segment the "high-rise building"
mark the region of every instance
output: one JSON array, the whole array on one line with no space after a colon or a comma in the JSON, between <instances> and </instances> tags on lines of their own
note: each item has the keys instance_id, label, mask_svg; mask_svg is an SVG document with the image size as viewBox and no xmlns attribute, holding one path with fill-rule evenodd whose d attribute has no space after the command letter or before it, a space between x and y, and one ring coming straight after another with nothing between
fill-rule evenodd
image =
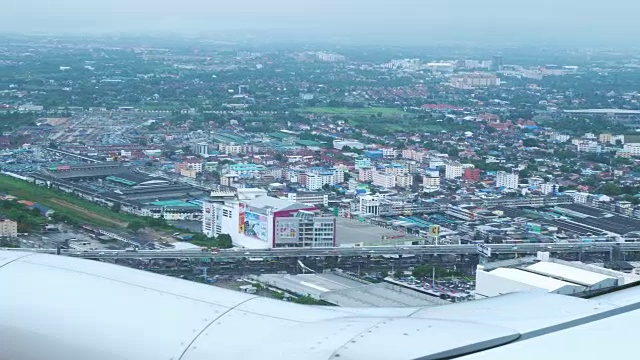
<instances>
[{"instance_id":1,"label":"high-rise building","mask_svg":"<svg viewBox=\"0 0 640 360\"><path fill-rule=\"evenodd\" d=\"M229 234L234 244L248 248L311 247L335 247L335 218L323 216L312 206L267 196L259 196L249 200L240 200L238 193L238 198L219 202L206 200L203 204L203 232L208 236L217 236L221 234Z\"/></svg>"},{"instance_id":2,"label":"high-rise building","mask_svg":"<svg viewBox=\"0 0 640 360\"><path fill-rule=\"evenodd\" d=\"M328 185L332 186L335 185L335 180L333 172L326 171L326 172L311 173L307 174L306 181L306 188L311 191L321 190L323 186Z\"/></svg>"},{"instance_id":3,"label":"high-rise building","mask_svg":"<svg viewBox=\"0 0 640 360\"><path fill-rule=\"evenodd\" d=\"M373 180L372 184L383 188L388 189L396 187L396 176L392 174L375 171L373 175Z\"/></svg>"},{"instance_id":4,"label":"high-rise building","mask_svg":"<svg viewBox=\"0 0 640 360\"><path fill-rule=\"evenodd\" d=\"M498 71L502 70L503 63L503 59L502 55L494 55L492 60L491 69L493 71Z\"/></svg>"},{"instance_id":5,"label":"high-rise building","mask_svg":"<svg viewBox=\"0 0 640 360\"><path fill-rule=\"evenodd\" d=\"M0 237L4 237L13 238L17 237L17 222L7 219L0 218Z\"/></svg>"},{"instance_id":6,"label":"high-rise building","mask_svg":"<svg viewBox=\"0 0 640 360\"><path fill-rule=\"evenodd\" d=\"M510 173L503 171L498 171L496 177L496 187L503 187L509 189L518 189L519 177L518 173Z\"/></svg>"},{"instance_id":7,"label":"high-rise building","mask_svg":"<svg viewBox=\"0 0 640 360\"><path fill-rule=\"evenodd\" d=\"M439 188L440 186L440 176L426 176L422 178L422 186L426 188Z\"/></svg>"},{"instance_id":8,"label":"high-rise building","mask_svg":"<svg viewBox=\"0 0 640 360\"><path fill-rule=\"evenodd\" d=\"M501 83L501 79L494 74L484 73L469 73L465 74L459 74L455 75L450 78L450 85L456 88L463 89L472 89L482 87L499 86Z\"/></svg>"},{"instance_id":9,"label":"high-rise building","mask_svg":"<svg viewBox=\"0 0 640 360\"><path fill-rule=\"evenodd\" d=\"M551 194L555 194L559 192L559 185L555 183L544 183L539 185L541 186L539 187L541 192L546 195Z\"/></svg>"},{"instance_id":10,"label":"high-rise building","mask_svg":"<svg viewBox=\"0 0 640 360\"><path fill-rule=\"evenodd\" d=\"M286 198L290 201L305 204L316 205L329 206L329 198L328 193L320 192L298 192L296 193L288 193Z\"/></svg>"},{"instance_id":11,"label":"high-rise building","mask_svg":"<svg viewBox=\"0 0 640 360\"><path fill-rule=\"evenodd\" d=\"M459 163L450 163L445 166L445 178L448 179L455 179L461 177L463 174L463 168L461 164Z\"/></svg>"},{"instance_id":12,"label":"high-rise building","mask_svg":"<svg viewBox=\"0 0 640 360\"><path fill-rule=\"evenodd\" d=\"M359 169L368 168L372 166L372 163L370 159L365 157L361 157L355 160L355 169Z\"/></svg>"},{"instance_id":13,"label":"high-rise building","mask_svg":"<svg viewBox=\"0 0 640 360\"><path fill-rule=\"evenodd\" d=\"M209 146L208 144L203 142L204 143L200 143L196 144L195 149L195 153L200 156L204 157L208 157L209 155Z\"/></svg>"},{"instance_id":14,"label":"high-rise building","mask_svg":"<svg viewBox=\"0 0 640 360\"><path fill-rule=\"evenodd\" d=\"M332 169L331 169L334 178L333 181L334 184L339 184L344 182L345 176L345 172L343 169L339 168L334 168Z\"/></svg>"},{"instance_id":15,"label":"high-rise building","mask_svg":"<svg viewBox=\"0 0 640 360\"><path fill-rule=\"evenodd\" d=\"M407 175L397 175L396 178L396 186L402 188L409 188L414 185L413 184L413 175L409 174L405 174Z\"/></svg>"},{"instance_id":16,"label":"high-rise building","mask_svg":"<svg viewBox=\"0 0 640 360\"><path fill-rule=\"evenodd\" d=\"M367 195L360 197L359 211L365 214L375 215L379 215L380 205L380 196Z\"/></svg>"},{"instance_id":17,"label":"high-rise building","mask_svg":"<svg viewBox=\"0 0 640 360\"><path fill-rule=\"evenodd\" d=\"M358 171L358 181L363 182L373 181L373 176L376 171L374 168L370 167L366 168L360 168Z\"/></svg>"},{"instance_id":18,"label":"high-rise building","mask_svg":"<svg viewBox=\"0 0 640 360\"><path fill-rule=\"evenodd\" d=\"M463 174L463 180L472 182L476 182L480 180L480 169L474 168L465 168Z\"/></svg>"}]
</instances>

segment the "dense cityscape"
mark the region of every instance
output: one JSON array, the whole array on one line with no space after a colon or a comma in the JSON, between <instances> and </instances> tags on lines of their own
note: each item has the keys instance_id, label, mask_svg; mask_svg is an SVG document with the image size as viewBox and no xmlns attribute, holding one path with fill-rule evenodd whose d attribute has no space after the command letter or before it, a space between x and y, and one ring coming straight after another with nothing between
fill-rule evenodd
<instances>
[{"instance_id":1,"label":"dense cityscape","mask_svg":"<svg viewBox=\"0 0 640 360\"><path fill-rule=\"evenodd\" d=\"M414 307L437 309L451 303L473 303L515 292L531 290L588 300L640 282L640 58L636 51L521 45L504 46L446 45L391 47L318 43L267 43L249 39L231 42L194 38L140 36L96 37L8 35L0 38L0 247L9 253L50 254L85 262L114 264L275 300L329 308Z\"/></svg>"}]
</instances>

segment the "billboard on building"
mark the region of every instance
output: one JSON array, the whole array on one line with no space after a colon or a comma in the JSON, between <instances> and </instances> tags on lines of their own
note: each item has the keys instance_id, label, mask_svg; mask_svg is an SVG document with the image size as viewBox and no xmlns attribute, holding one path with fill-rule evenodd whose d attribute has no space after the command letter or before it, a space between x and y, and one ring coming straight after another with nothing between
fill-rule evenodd
<instances>
[{"instance_id":1,"label":"billboard on building","mask_svg":"<svg viewBox=\"0 0 640 360\"><path fill-rule=\"evenodd\" d=\"M239 203L239 211L238 209L239 215L239 230L238 228L239 233L244 233L245 231L245 204L243 203Z\"/></svg>"},{"instance_id":2,"label":"billboard on building","mask_svg":"<svg viewBox=\"0 0 640 360\"><path fill-rule=\"evenodd\" d=\"M298 225L297 223L287 222L280 222L278 225L276 233L279 239L286 238L288 238L297 239L298 233Z\"/></svg>"},{"instance_id":3,"label":"billboard on building","mask_svg":"<svg viewBox=\"0 0 640 360\"><path fill-rule=\"evenodd\" d=\"M268 241L268 217L264 215L246 211L244 213L244 234L250 236L257 238L264 241Z\"/></svg>"},{"instance_id":4,"label":"billboard on building","mask_svg":"<svg viewBox=\"0 0 640 360\"><path fill-rule=\"evenodd\" d=\"M440 233L440 226L438 225L431 225L430 228L430 236L434 237L438 237Z\"/></svg>"},{"instance_id":5,"label":"billboard on building","mask_svg":"<svg viewBox=\"0 0 640 360\"><path fill-rule=\"evenodd\" d=\"M282 218L284 217L276 218L275 229L275 243L295 243L298 241L299 233L299 219L290 217Z\"/></svg>"}]
</instances>

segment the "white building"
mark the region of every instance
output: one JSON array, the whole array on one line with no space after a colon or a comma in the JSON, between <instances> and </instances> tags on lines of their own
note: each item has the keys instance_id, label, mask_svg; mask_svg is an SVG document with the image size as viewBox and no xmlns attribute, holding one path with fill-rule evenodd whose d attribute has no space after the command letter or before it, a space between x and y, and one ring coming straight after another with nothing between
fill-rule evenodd
<instances>
[{"instance_id":1,"label":"white building","mask_svg":"<svg viewBox=\"0 0 640 360\"><path fill-rule=\"evenodd\" d=\"M436 168L441 166L445 166L446 163L445 162L442 158L437 157L433 157L429 159L429 167L432 168Z\"/></svg>"},{"instance_id":2,"label":"white building","mask_svg":"<svg viewBox=\"0 0 640 360\"><path fill-rule=\"evenodd\" d=\"M592 290L614 287L618 285L618 278L613 276L594 271L599 269L593 268L593 270L582 264L572 264L571 266L563 263L559 263L555 261L541 261L525 267L526 271L532 272L541 275L551 277L587 287ZM602 272L610 273L610 270L603 270Z\"/></svg>"},{"instance_id":3,"label":"white building","mask_svg":"<svg viewBox=\"0 0 640 360\"><path fill-rule=\"evenodd\" d=\"M456 88L463 89L471 89L481 87L499 86L501 83L501 79L494 74L482 73L469 73L452 76L450 79L450 85Z\"/></svg>"},{"instance_id":4,"label":"white building","mask_svg":"<svg viewBox=\"0 0 640 360\"><path fill-rule=\"evenodd\" d=\"M398 176L403 176L408 174L409 172L408 168L406 166L394 164L395 165L386 166L384 170L385 173L392 174Z\"/></svg>"},{"instance_id":5,"label":"white building","mask_svg":"<svg viewBox=\"0 0 640 360\"><path fill-rule=\"evenodd\" d=\"M14 238L17 237L17 222L7 219L0 219L0 237Z\"/></svg>"},{"instance_id":6,"label":"white building","mask_svg":"<svg viewBox=\"0 0 640 360\"><path fill-rule=\"evenodd\" d=\"M344 182L345 176L345 172L343 169L339 168L333 168L335 169L331 169L331 170L333 174L333 184L339 184Z\"/></svg>"},{"instance_id":7,"label":"white building","mask_svg":"<svg viewBox=\"0 0 640 360\"><path fill-rule=\"evenodd\" d=\"M382 151L384 159L385 158L394 158L397 156L398 152L396 149L390 148L381 148L383 149L379 149Z\"/></svg>"},{"instance_id":8,"label":"white building","mask_svg":"<svg viewBox=\"0 0 640 360\"><path fill-rule=\"evenodd\" d=\"M239 176L235 174L226 174L222 176L221 175L220 181L222 186L235 187L235 186L238 182Z\"/></svg>"},{"instance_id":9,"label":"white building","mask_svg":"<svg viewBox=\"0 0 640 360\"><path fill-rule=\"evenodd\" d=\"M219 151L222 153L229 155L245 154L253 152L253 146L244 144L243 145L229 144L220 144L219 147Z\"/></svg>"},{"instance_id":10,"label":"white building","mask_svg":"<svg viewBox=\"0 0 640 360\"><path fill-rule=\"evenodd\" d=\"M363 182L368 182L373 181L373 176L376 171L373 167L370 167L366 168L360 168L358 171L358 181Z\"/></svg>"},{"instance_id":11,"label":"white building","mask_svg":"<svg viewBox=\"0 0 640 360\"><path fill-rule=\"evenodd\" d=\"M610 144L612 145L616 145L618 140L619 140L621 144L624 144L625 142L625 136L623 135L613 135L610 140Z\"/></svg>"},{"instance_id":12,"label":"white building","mask_svg":"<svg viewBox=\"0 0 640 360\"><path fill-rule=\"evenodd\" d=\"M436 168L428 168L427 170L426 168L424 175L428 177L440 177L440 171Z\"/></svg>"},{"instance_id":13,"label":"white building","mask_svg":"<svg viewBox=\"0 0 640 360\"><path fill-rule=\"evenodd\" d=\"M569 282L515 268L500 268L490 271L485 271L480 265L476 272L476 293L482 297L492 297L515 292L532 291L539 291L560 294L569 295L586 290L584 286Z\"/></svg>"},{"instance_id":14,"label":"white building","mask_svg":"<svg viewBox=\"0 0 640 360\"><path fill-rule=\"evenodd\" d=\"M197 143L195 147L195 153L203 157L208 157L209 155L209 145L206 143Z\"/></svg>"},{"instance_id":15,"label":"white building","mask_svg":"<svg viewBox=\"0 0 640 360\"><path fill-rule=\"evenodd\" d=\"M359 198L359 211L364 214L371 215L379 215L380 205L380 197L372 195L367 195Z\"/></svg>"},{"instance_id":16,"label":"white building","mask_svg":"<svg viewBox=\"0 0 640 360\"><path fill-rule=\"evenodd\" d=\"M288 193L286 198L290 201L298 203L313 205L321 205L327 207L329 203L329 197L327 193L317 192L299 192L295 193Z\"/></svg>"},{"instance_id":17,"label":"white building","mask_svg":"<svg viewBox=\"0 0 640 360\"><path fill-rule=\"evenodd\" d=\"M440 177L424 176L423 179L423 187L428 188L439 188L440 186Z\"/></svg>"},{"instance_id":18,"label":"white building","mask_svg":"<svg viewBox=\"0 0 640 360\"><path fill-rule=\"evenodd\" d=\"M419 162L421 162L426 158L427 154L423 152L417 151L410 149L406 149L402 151L402 158Z\"/></svg>"},{"instance_id":19,"label":"white building","mask_svg":"<svg viewBox=\"0 0 640 360\"><path fill-rule=\"evenodd\" d=\"M628 144L624 144L623 150L627 152L631 153L632 156L640 156L640 143L626 143Z\"/></svg>"},{"instance_id":20,"label":"white building","mask_svg":"<svg viewBox=\"0 0 640 360\"><path fill-rule=\"evenodd\" d=\"M274 179L282 179L283 177L283 172L282 168L269 168L265 171L265 175L270 175L274 177Z\"/></svg>"},{"instance_id":21,"label":"white building","mask_svg":"<svg viewBox=\"0 0 640 360\"><path fill-rule=\"evenodd\" d=\"M546 195L558 193L559 191L559 185L554 183L544 183L539 185L539 188L542 193Z\"/></svg>"},{"instance_id":22,"label":"white building","mask_svg":"<svg viewBox=\"0 0 640 360\"><path fill-rule=\"evenodd\" d=\"M579 152L598 153L602 152L602 146L595 141L581 141L576 144L578 153Z\"/></svg>"},{"instance_id":23,"label":"white building","mask_svg":"<svg viewBox=\"0 0 640 360\"><path fill-rule=\"evenodd\" d=\"M509 189L518 189L519 177L518 173L510 173L503 171L498 171L496 178L496 187L503 187Z\"/></svg>"},{"instance_id":24,"label":"white building","mask_svg":"<svg viewBox=\"0 0 640 360\"><path fill-rule=\"evenodd\" d=\"M355 160L355 168L358 169L368 168L372 166L372 163L370 159L365 157L362 157Z\"/></svg>"},{"instance_id":25,"label":"white building","mask_svg":"<svg viewBox=\"0 0 640 360\"><path fill-rule=\"evenodd\" d=\"M335 246L335 218L320 216L312 206L266 196L260 196L250 200L241 201L237 199L221 202L205 201L203 205L203 220L202 229L204 234L208 236L217 236L221 234L229 234L234 244L241 247L259 249L286 247L330 247Z\"/></svg>"},{"instance_id":26,"label":"white building","mask_svg":"<svg viewBox=\"0 0 640 360\"><path fill-rule=\"evenodd\" d=\"M463 167L461 164L457 163L450 163L445 166L445 178L448 179L455 179L463 176Z\"/></svg>"},{"instance_id":27,"label":"white building","mask_svg":"<svg viewBox=\"0 0 640 360\"><path fill-rule=\"evenodd\" d=\"M564 193L569 196L573 198L575 203L584 204L586 204L591 196L593 196L589 193L583 192L578 192L574 190L570 190L572 191L565 191Z\"/></svg>"},{"instance_id":28,"label":"white building","mask_svg":"<svg viewBox=\"0 0 640 360\"><path fill-rule=\"evenodd\" d=\"M571 138L569 135L554 133L550 136L550 140L554 142L566 142L570 140Z\"/></svg>"},{"instance_id":29,"label":"white building","mask_svg":"<svg viewBox=\"0 0 640 360\"><path fill-rule=\"evenodd\" d=\"M414 185L413 184L413 176L409 174L405 175L400 175L396 176L396 186L402 188L409 188Z\"/></svg>"},{"instance_id":30,"label":"white building","mask_svg":"<svg viewBox=\"0 0 640 360\"><path fill-rule=\"evenodd\" d=\"M568 295L572 295L579 292L610 288L625 284L629 281L624 273L611 270L578 263L549 258L549 253L538 252L538 262L523 261L517 268L507 267L499 267L493 270L486 270L484 266L478 266L476 274L476 293L483 297L491 297L515 292L530 291L536 291Z\"/></svg>"},{"instance_id":31,"label":"white building","mask_svg":"<svg viewBox=\"0 0 640 360\"><path fill-rule=\"evenodd\" d=\"M328 185L332 186L335 185L334 176L334 172L320 172L318 173L308 173L306 178L306 182L305 186L308 190L313 191L319 190L323 188L323 186Z\"/></svg>"},{"instance_id":32,"label":"white building","mask_svg":"<svg viewBox=\"0 0 640 360\"><path fill-rule=\"evenodd\" d=\"M354 140L334 140L333 143L333 147L336 149L341 150L345 147L349 147L353 149L360 149L358 150L364 149L365 145L362 142Z\"/></svg>"},{"instance_id":33,"label":"white building","mask_svg":"<svg viewBox=\"0 0 640 360\"><path fill-rule=\"evenodd\" d=\"M381 172L375 171L373 175L373 177L372 184L383 188L388 189L396 187L396 175Z\"/></svg>"}]
</instances>

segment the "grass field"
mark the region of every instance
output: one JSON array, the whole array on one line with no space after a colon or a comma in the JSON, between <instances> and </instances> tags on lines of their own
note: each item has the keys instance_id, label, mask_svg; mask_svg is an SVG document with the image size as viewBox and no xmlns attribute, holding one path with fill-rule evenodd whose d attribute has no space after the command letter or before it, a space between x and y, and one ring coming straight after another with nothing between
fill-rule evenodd
<instances>
[{"instance_id":1,"label":"grass field","mask_svg":"<svg viewBox=\"0 0 640 360\"><path fill-rule=\"evenodd\" d=\"M303 108L301 112L309 113L324 114L329 114L351 116L367 116L380 114L383 116L392 116L401 115L405 114L402 109L392 108L379 107L365 108L353 108L331 107L311 107L309 108Z\"/></svg>"},{"instance_id":2,"label":"grass field","mask_svg":"<svg viewBox=\"0 0 640 360\"><path fill-rule=\"evenodd\" d=\"M122 228L132 221L141 219L132 215L114 212L109 209L71 195L65 194L61 192L45 188L3 175L0 175L0 192L7 193L17 197L21 200L26 200L39 203L56 211L65 214L83 224L91 224L104 227L113 228Z\"/></svg>"},{"instance_id":3,"label":"grass field","mask_svg":"<svg viewBox=\"0 0 640 360\"><path fill-rule=\"evenodd\" d=\"M387 132L401 132L409 130L416 132L438 132L445 129L437 123L426 123L418 121L414 119L383 119L377 118L375 119L349 119L347 122L352 126L366 129L370 131L381 130Z\"/></svg>"}]
</instances>

